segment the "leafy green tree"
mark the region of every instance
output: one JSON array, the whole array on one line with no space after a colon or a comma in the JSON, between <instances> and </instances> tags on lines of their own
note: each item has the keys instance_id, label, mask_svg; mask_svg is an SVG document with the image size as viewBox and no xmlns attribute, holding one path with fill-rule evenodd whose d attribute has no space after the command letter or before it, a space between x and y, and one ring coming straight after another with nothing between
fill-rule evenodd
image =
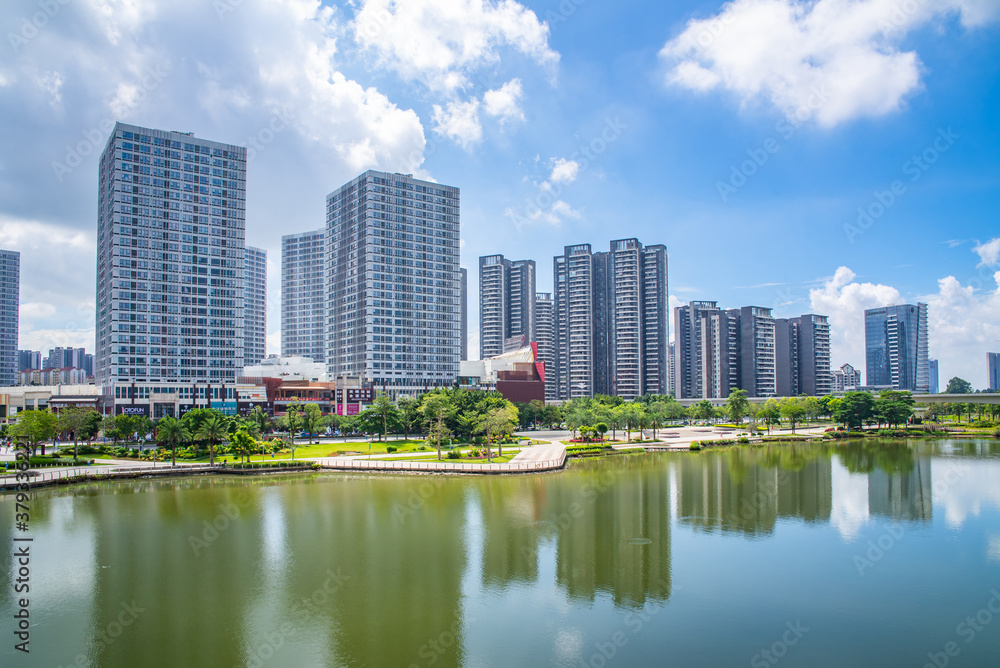
<instances>
[{"instance_id":1,"label":"leafy green tree","mask_svg":"<svg viewBox=\"0 0 1000 668\"><path fill-rule=\"evenodd\" d=\"M798 397L788 397L781 401L779 410L782 418L789 420L792 428L792 433L795 433L795 429L796 423L804 418L807 410L803 401Z\"/></svg>"},{"instance_id":2,"label":"leafy green tree","mask_svg":"<svg viewBox=\"0 0 1000 668\"><path fill-rule=\"evenodd\" d=\"M599 422L594 425L594 429L599 435L602 441L603 441L606 434L609 429L609 425L605 422Z\"/></svg>"},{"instance_id":3,"label":"leafy green tree","mask_svg":"<svg viewBox=\"0 0 1000 668\"><path fill-rule=\"evenodd\" d=\"M257 442L244 428L239 428L230 438L230 444L235 454L246 459L249 463L249 456L256 450Z\"/></svg>"},{"instance_id":4,"label":"leafy green tree","mask_svg":"<svg viewBox=\"0 0 1000 668\"><path fill-rule=\"evenodd\" d=\"M11 438L16 442L30 447L33 456L38 448L41 444L41 454L45 456L45 442L55 437L58 425L58 417L47 410L21 410L16 415L16 423L8 427L8 432Z\"/></svg>"},{"instance_id":5,"label":"leafy green tree","mask_svg":"<svg viewBox=\"0 0 1000 668\"><path fill-rule=\"evenodd\" d=\"M738 425L742 422L742 418L749 414L749 409L750 403L747 397L747 391L740 389L733 389L728 397L726 405L726 412L729 419L734 423Z\"/></svg>"},{"instance_id":6,"label":"leafy green tree","mask_svg":"<svg viewBox=\"0 0 1000 668\"><path fill-rule=\"evenodd\" d=\"M625 422L625 426L627 433L627 441L631 441L631 430L641 429L643 417L645 412L642 404L632 402L628 402L623 405L623 414Z\"/></svg>"},{"instance_id":7,"label":"leafy green tree","mask_svg":"<svg viewBox=\"0 0 1000 668\"><path fill-rule=\"evenodd\" d=\"M840 423L845 425L850 429L861 429L865 422L869 421L875 414L875 400L872 395L866 392L848 392L840 399L834 410L834 418Z\"/></svg>"},{"instance_id":8,"label":"leafy green tree","mask_svg":"<svg viewBox=\"0 0 1000 668\"><path fill-rule=\"evenodd\" d=\"M419 401L408 395L403 395L398 398L396 403L400 416L400 424L404 432L404 439L408 439L411 430L415 430L419 428L420 415L419 410Z\"/></svg>"},{"instance_id":9,"label":"leafy green tree","mask_svg":"<svg viewBox=\"0 0 1000 668\"><path fill-rule=\"evenodd\" d=\"M206 441L209 445L210 457L210 465L214 466L215 449L215 445L223 442L227 435L226 423L218 416L212 415L203 420L195 435L200 440Z\"/></svg>"},{"instance_id":10,"label":"leafy green tree","mask_svg":"<svg viewBox=\"0 0 1000 668\"><path fill-rule=\"evenodd\" d=\"M395 425L400 421L401 417L399 410L387 396L380 394L375 398L373 403L369 409L378 419L381 427L380 433L382 441L387 441L388 428L390 424Z\"/></svg>"},{"instance_id":11,"label":"leafy green tree","mask_svg":"<svg viewBox=\"0 0 1000 668\"><path fill-rule=\"evenodd\" d=\"M952 377L949 381L946 387L945 394L969 394L973 392L973 389L971 383L959 377Z\"/></svg>"},{"instance_id":12,"label":"leafy green tree","mask_svg":"<svg viewBox=\"0 0 1000 668\"><path fill-rule=\"evenodd\" d=\"M160 419L157 424L156 433L156 439L158 443L170 445L172 453L172 466L176 466L176 451L179 444L188 442L191 438L191 434L184 422L169 416Z\"/></svg>"},{"instance_id":13,"label":"leafy green tree","mask_svg":"<svg viewBox=\"0 0 1000 668\"><path fill-rule=\"evenodd\" d=\"M251 412L246 417L247 422L256 425L256 431L247 431L252 435L256 434L257 437L261 437L270 430L271 420L269 416L262 410L260 406L255 406Z\"/></svg>"},{"instance_id":14,"label":"leafy green tree","mask_svg":"<svg viewBox=\"0 0 1000 668\"><path fill-rule=\"evenodd\" d=\"M893 427L906 423L913 415L914 400L910 392L892 391L883 391L875 402L874 413L880 423L885 422L888 426Z\"/></svg>"},{"instance_id":15,"label":"leafy green tree","mask_svg":"<svg viewBox=\"0 0 1000 668\"><path fill-rule=\"evenodd\" d=\"M691 406L692 411L691 412L694 419L706 420L711 419L715 416L715 410L712 404L708 399L705 399L700 402Z\"/></svg>"},{"instance_id":16,"label":"leafy green tree","mask_svg":"<svg viewBox=\"0 0 1000 668\"><path fill-rule=\"evenodd\" d=\"M319 442L318 433L322 427L323 419L322 412L318 405L310 403L305 405L299 417L303 430L309 434L309 444L312 444L312 435L317 433L317 443Z\"/></svg>"},{"instance_id":17,"label":"leafy green tree","mask_svg":"<svg viewBox=\"0 0 1000 668\"><path fill-rule=\"evenodd\" d=\"M58 417L58 429L62 432L68 432L73 439L74 445L74 459L78 459L78 440L86 434L88 426L93 424L93 416L97 416L100 419L99 413L92 409L87 409L76 407L70 407L61 411Z\"/></svg>"},{"instance_id":18,"label":"leafy green tree","mask_svg":"<svg viewBox=\"0 0 1000 668\"><path fill-rule=\"evenodd\" d=\"M769 434L772 426L780 423L781 414L780 413L780 404L775 398L769 398L757 414L757 419L762 421L766 426Z\"/></svg>"},{"instance_id":19,"label":"leafy green tree","mask_svg":"<svg viewBox=\"0 0 1000 668\"><path fill-rule=\"evenodd\" d=\"M447 394L439 392L425 394L420 409L424 418L430 424L429 435L435 440L437 451L438 460L441 460L441 439L447 437L449 431L445 426L445 421L453 412L454 408Z\"/></svg>"}]
</instances>

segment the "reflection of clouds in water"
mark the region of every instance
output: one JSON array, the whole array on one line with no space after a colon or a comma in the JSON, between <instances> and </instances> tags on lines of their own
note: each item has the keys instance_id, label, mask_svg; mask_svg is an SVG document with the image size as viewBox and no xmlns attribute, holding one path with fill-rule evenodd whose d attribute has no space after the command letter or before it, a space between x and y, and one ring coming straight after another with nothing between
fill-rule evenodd
<instances>
[{"instance_id":1,"label":"reflection of clouds in water","mask_svg":"<svg viewBox=\"0 0 1000 668\"><path fill-rule=\"evenodd\" d=\"M869 511L868 476L863 474L850 474L843 466L834 465L832 469L832 506L830 520L831 525L835 527L844 541L852 541L856 539L860 530L868 521Z\"/></svg>"},{"instance_id":2,"label":"reflection of clouds in water","mask_svg":"<svg viewBox=\"0 0 1000 668\"><path fill-rule=\"evenodd\" d=\"M980 459L970 460L961 460L954 458L936 459L932 461L932 485L934 506L944 507L947 525L952 528L961 528L968 516L978 516L983 508L991 508L1000 509L1000 462Z\"/></svg>"},{"instance_id":3,"label":"reflection of clouds in water","mask_svg":"<svg viewBox=\"0 0 1000 668\"><path fill-rule=\"evenodd\" d=\"M556 634L554 641L555 659L558 664L576 665L581 661L584 644L584 640L582 632L577 628L570 628L566 629L560 629Z\"/></svg>"},{"instance_id":4,"label":"reflection of clouds in water","mask_svg":"<svg viewBox=\"0 0 1000 668\"><path fill-rule=\"evenodd\" d=\"M276 571L282 570L287 560L286 531L284 511L281 498L271 490L267 490L262 496L261 509L262 550L264 559L269 569ZM242 508L241 513L248 514L248 508Z\"/></svg>"},{"instance_id":5,"label":"reflection of clouds in water","mask_svg":"<svg viewBox=\"0 0 1000 668\"><path fill-rule=\"evenodd\" d=\"M988 552L988 556L991 560L1000 561L1000 536L994 536L990 538Z\"/></svg>"}]
</instances>

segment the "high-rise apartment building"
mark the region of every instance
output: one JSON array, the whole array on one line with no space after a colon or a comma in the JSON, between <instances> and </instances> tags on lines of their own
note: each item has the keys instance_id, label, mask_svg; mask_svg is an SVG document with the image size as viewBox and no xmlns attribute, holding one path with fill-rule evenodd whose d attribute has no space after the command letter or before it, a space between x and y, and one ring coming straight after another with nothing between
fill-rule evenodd
<instances>
[{"instance_id":1,"label":"high-rise apartment building","mask_svg":"<svg viewBox=\"0 0 1000 668\"><path fill-rule=\"evenodd\" d=\"M331 377L360 376L393 394L422 391L436 386L451 386L458 377L461 348L460 196L459 188L414 179L409 175L368 171L328 195L325 274L327 294L326 361Z\"/></svg>"},{"instance_id":2,"label":"high-rise apartment building","mask_svg":"<svg viewBox=\"0 0 1000 668\"><path fill-rule=\"evenodd\" d=\"M523 343L535 342L535 300L536 266L533 260L510 261L501 255L480 256L480 359L486 359L503 353L506 341L514 337L523 337Z\"/></svg>"},{"instance_id":3,"label":"high-rise apartment building","mask_svg":"<svg viewBox=\"0 0 1000 668\"><path fill-rule=\"evenodd\" d=\"M776 391L775 325L770 308L747 306L737 310L730 311L731 316L739 319L740 338L739 343L739 362L740 376L734 386L746 390L749 397L764 397L775 396Z\"/></svg>"},{"instance_id":4,"label":"high-rise apartment building","mask_svg":"<svg viewBox=\"0 0 1000 668\"><path fill-rule=\"evenodd\" d=\"M40 368L57 369L64 369L68 368L85 370L88 375L92 375L93 359L92 355L86 353L85 348L70 348L56 347L48 351L48 355L42 360L42 364Z\"/></svg>"},{"instance_id":5,"label":"high-rise apartment building","mask_svg":"<svg viewBox=\"0 0 1000 668\"><path fill-rule=\"evenodd\" d=\"M554 401L557 397L557 388L555 380L555 343L554 320L554 306L551 293L536 293L535 300L535 322L536 340L538 345L537 354L537 361L545 363L545 389L546 401Z\"/></svg>"},{"instance_id":6,"label":"high-rise apartment building","mask_svg":"<svg viewBox=\"0 0 1000 668\"><path fill-rule=\"evenodd\" d=\"M40 351L24 350L18 350L18 363L19 371L32 370L38 370L42 369L42 359Z\"/></svg>"},{"instance_id":7,"label":"high-rise apartment building","mask_svg":"<svg viewBox=\"0 0 1000 668\"><path fill-rule=\"evenodd\" d=\"M266 357L267 317L267 255L265 250L247 246L245 250L244 279L244 366L255 365Z\"/></svg>"},{"instance_id":8,"label":"high-rise apartment building","mask_svg":"<svg viewBox=\"0 0 1000 668\"><path fill-rule=\"evenodd\" d=\"M728 312L719 308L716 301L693 301L686 305L675 309L675 362L676 366L675 395L677 399L698 398L716 398L728 396L733 387L731 383L729 344L731 336Z\"/></svg>"},{"instance_id":9,"label":"high-rise apartment building","mask_svg":"<svg viewBox=\"0 0 1000 668\"><path fill-rule=\"evenodd\" d=\"M0 387L17 385L18 379L19 365L18 348L20 260L20 252L0 249Z\"/></svg>"},{"instance_id":10,"label":"high-rise apartment building","mask_svg":"<svg viewBox=\"0 0 1000 668\"><path fill-rule=\"evenodd\" d=\"M895 390L907 390L916 394L929 392L928 325L926 303L897 305L865 310L866 374L867 386L890 387Z\"/></svg>"},{"instance_id":11,"label":"high-rise apartment building","mask_svg":"<svg viewBox=\"0 0 1000 668\"><path fill-rule=\"evenodd\" d=\"M559 400L594 396L595 357L594 353L595 337L595 306L594 269L591 247L588 243L565 247L563 256L554 257L554 322L556 330L556 368Z\"/></svg>"},{"instance_id":12,"label":"high-rise apartment building","mask_svg":"<svg viewBox=\"0 0 1000 668\"><path fill-rule=\"evenodd\" d=\"M645 394L663 394L668 386L667 259L665 245L644 246L635 238L611 241L609 252L592 253L589 244L566 247L564 255L554 258L554 276L555 373L559 399L606 394L632 399Z\"/></svg>"},{"instance_id":13,"label":"high-rise apartment building","mask_svg":"<svg viewBox=\"0 0 1000 668\"><path fill-rule=\"evenodd\" d=\"M309 358L316 362L325 362L325 332L326 294L324 284L325 241L326 235L325 229L296 234L284 235L282 239L281 356L286 357L300 356Z\"/></svg>"},{"instance_id":14,"label":"high-rise apartment building","mask_svg":"<svg viewBox=\"0 0 1000 668\"><path fill-rule=\"evenodd\" d=\"M126 381L234 382L244 359L244 261L246 148L197 138L193 134L159 130L117 123L101 156L99 172L95 374L97 383L106 387Z\"/></svg>"},{"instance_id":15,"label":"high-rise apartment building","mask_svg":"<svg viewBox=\"0 0 1000 668\"><path fill-rule=\"evenodd\" d=\"M989 389L995 391L1000 389L1000 353L988 353L988 383Z\"/></svg>"},{"instance_id":16,"label":"high-rise apartment building","mask_svg":"<svg viewBox=\"0 0 1000 668\"><path fill-rule=\"evenodd\" d=\"M796 396L802 394L813 396L824 396L833 392L833 379L830 367L830 330L827 316L809 314L793 318L775 319L776 396Z\"/></svg>"},{"instance_id":17,"label":"high-rise apartment building","mask_svg":"<svg viewBox=\"0 0 1000 668\"><path fill-rule=\"evenodd\" d=\"M928 392L931 394L935 394L939 393L939 361L935 359L928 360L929 373Z\"/></svg>"},{"instance_id":18,"label":"high-rise apartment building","mask_svg":"<svg viewBox=\"0 0 1000 668\"><path fill-rule=\"evenodd\" d=\"M468 272L466 268L460 268L461 313L460 320L460 335L461 339L460 360L468 360Z\"/></svg>"}]
</instances>

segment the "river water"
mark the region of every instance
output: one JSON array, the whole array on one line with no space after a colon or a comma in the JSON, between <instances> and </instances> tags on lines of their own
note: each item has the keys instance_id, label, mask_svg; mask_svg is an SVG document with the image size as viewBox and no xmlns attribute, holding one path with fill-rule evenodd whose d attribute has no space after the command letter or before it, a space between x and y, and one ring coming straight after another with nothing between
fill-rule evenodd
<instances>
[{"instance_id":1,"label":"river water","mask_svg":"<svg viewBox=\"0 0 1000 668\"><path fill-rule=\"evenodd\" d=\"M905 444L871 441L829 446L785 446L629 456L574 462L563 472L535 476L477 477L317 474L306 477L197 478L96 484L34 492L28 532L15 530L13 496L0 497L0 526L7 544L1 563L9 581L0 594L1 666L214 666L844 666L995 666L1000 659L1000 442L951 440ZM20 609L13 591L19 568L10 556L30 536L30 655L14 650L13 615Z\"/></svg>"}]
</instances>

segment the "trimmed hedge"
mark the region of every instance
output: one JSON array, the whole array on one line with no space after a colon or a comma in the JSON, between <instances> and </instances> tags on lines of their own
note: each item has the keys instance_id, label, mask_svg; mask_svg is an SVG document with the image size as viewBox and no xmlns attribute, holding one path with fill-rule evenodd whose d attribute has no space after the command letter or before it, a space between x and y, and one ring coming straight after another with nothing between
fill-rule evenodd
<instances>
[{"instance_id":1,"label":"trimmed hedge","mask_svg":"<svg viewBox=\"0 0 1000 668\"><path fill-rule=\"evenodd\" d=\"M56 458L52 458L48 456L39 456L29 458L28 463L31 468L60 467L85 466L92 465L94 460L77 459L63 460Z\"/></svg>"}]
</instances>

